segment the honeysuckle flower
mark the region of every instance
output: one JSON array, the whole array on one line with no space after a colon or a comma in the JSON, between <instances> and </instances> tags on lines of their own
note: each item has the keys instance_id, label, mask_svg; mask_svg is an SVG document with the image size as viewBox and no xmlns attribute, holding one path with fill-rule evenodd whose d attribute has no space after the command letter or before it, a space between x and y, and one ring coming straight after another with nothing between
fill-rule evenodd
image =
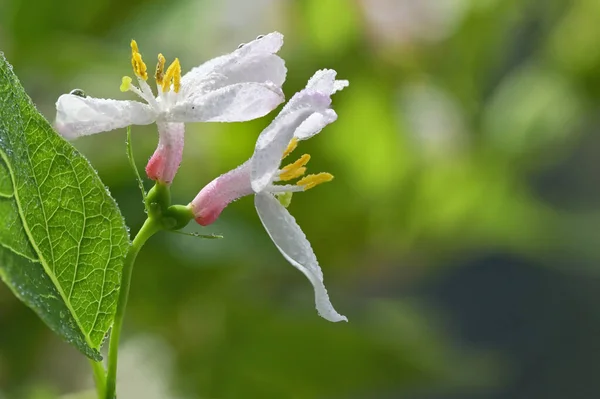
<instances>
[{"instance_id":1,"label":"honeysuckle flower","mask_svg":"<svg viewBox=\"0 0 600 399\"><path fill-rule=\"evenodd\" d=\"M70 139L134 125L145 125L157 122L160 143L145 170L151 179L170 184L181 162L184 139L184 122L238 122L250 120L264 116L285 100L281 88L287 72L283 59L276 55L283 43L283 36L275 31L246 44L241 45L232 53L215 58L191 70L182 77L180 63L177 58L165 69L165 57L159 53L155 74L157 97L148 83L148 72L135 40L131 42L133 71L140 87L134 86L130 77L126 76L122 78L121 91L131 91L146 102L105 99L89 97L79 90L60 96L56 104L57 112L55 127L65 138Z\"/></svg>"},{"instance_id":2,"label":"honeysuckle flower","mask_svg":"<svg viewBox=\"0 0 600 399\"><path fill-rule=\"evenodd\" d=\"M306 88L294 95L275 119L258 137L254 153L249 160L237 168L220 176L203 188L189 205L197 222L202 225L212 224L228 204L241 197L251 194L255 194L255 207L265 229L285 259L305 274L314 287L316 307L320 315L330 321L348 321L345 317L336 312L331 304L323 282L323 275L315 255L307 238L286 208L290 201L292 193L302 192L333 179L330 173L320 173L305 176L306 165L311 157L307 154L303 155L296 161L280 168L281 161L285 158L296 148L298 141L310 138L337 119L337 114L330 107L332 94L348 85L348 81L335 79L336 74L335 70L319 70L308 82ZM289 182L298 179L294 185Z\"/></svg>"}]
</instances>

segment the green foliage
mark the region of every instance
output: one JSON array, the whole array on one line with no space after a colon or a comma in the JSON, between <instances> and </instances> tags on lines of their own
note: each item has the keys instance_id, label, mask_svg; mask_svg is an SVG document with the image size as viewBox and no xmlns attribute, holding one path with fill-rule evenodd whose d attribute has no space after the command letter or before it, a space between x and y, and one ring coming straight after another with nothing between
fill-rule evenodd
<instances>
[{"instance_id":1,"label":"green foliage","mask_svg":"<svg viewBox=\"0 0 600 399\"><path fill-rule=\"evenodd\" d=\"M534 65L526 65L504 80L495 93L484 115L484 132L491 143L507 153L523 156L527 156L533 152L542 153L556 149L562 149L559 145L576 138L572 133L574 124L579 120L584 109L571 83L559 74Z\"/></svg>"},{"instance_id":2,"label":"green foliage","mask_svg":"<svg viewBox=\"0 0 600 399\"><path fill-rule=\"evenodd\" d=\"M56 134L30 101L3 55L0 55L0 159L0 275L17 296L37 313L49 327L88 356L97 360L101 359L99 349L113 321L123 260L129 245L128 234L117 206L91 166L75 149Z\"/></svg>"},{"instance_id":3,"label":"green foliage","mask_svg":"<svg viewBox=\"0 0 600 399\"><path fill-rule=\"evenodd\" d=\"M143 332L159 335L170 352L173 369L157 355L156 345L143 350L161 366L155 372L175 388L174 397L247 398L373 397L432 396L500 396L494 392L473 393L470 387L490 382L479 360L498 362L497 388L510 383L521 368L504 345L493 357L488 342L460 341L464 321L428 292L426 286L456 273L464 273L455 285L469 303L481 303L479 317L497 310L485 306L486 286L473 295L467 287L473 270L455 270L492 255L527 260L543 266L565 266L565 273L597 273L600 257L597 230L600 220L599 158L600 50L597 24L598 0L563 1L497 0L443 2L310 0L282 2L135 1L99 0L92 5L72 0L58 8L53 1L8 0L6 12L0 12L0 48L10 56L25 87L48 118L54 117L56 97L78 86L94 97L135 99L118 91L121 76L130 73L128 40L137 38L149 63L158 52L181 59L184 71L257 35L277 29L286 36L282 53L289 71L284 90L289 99L318 68L332 68L352 85L332 98L340 119L298 149L312 155L310 170L332 172L334 182L293 198L290 208L315 249L333 300L352 321L342 326L325 324L314 314L310 288L279 254L264 231L249 197L231 204L213 227L226 238L208 241L163 232L142 249L134 275L124 331L124 354ZM50 384L55 396L92 386L88 365L57 340L0 283L0 394L12 399L35 384ZM173 203L187 204L206 183L249 158L257 136L275 114L242 124L187 124L184 159L173 188ZM134 231L143 223L141 198L124 153L125 130L78 139L74 144L88 157L111 190ZM447 126L439 123L436 107L427 108L425 131L415 131L410 107L402 107L406 89L424 83L446 94L463 124L449 139ZM563 337L580 318L560 319L560 310L569 298L561 291L542 311L562 326L537 331L539 338ZM530 326L536 315L530 304L507 290L503 308L525 309L532 315L496 334L510 339ZM156 148L156 126L134 128L136 162L141 167ZM11 209L12 181L6 169L0 176L2 226L21 222ZM552 382L570 379L550 357L576 356L566 338L545 352L544 366L555 371ZM36 256L25 231L0 235L0 243L30 245L20 253ZM155 379L128 376L118 384L154 387ZM145 357L119 369L127 374L149 365ZM445 3L465 14L448 22L449 12L434 12ZM51 370L57 378L40 382L39 369ZM422 143L423 133L436 148L433 158ZM595 285L582 285L581 298L595 290ZM535 376L543 376L543 367L531 361ZM543 301L538 288L533 286L530 298ZM0 249L3 258L27 259ZM494 269L499 274L513 272L503 264ZM0 273L7 274L7 262L0 258ZM527 282L514 275L515 289ZM571 375L587 375L573 367Z\"/></svg>"},{"instance_id":4,"label":"green foliage","mask_svg":"<svg viewBox=\"0 0 600 399\"><path fill-rule=\"evenodd\" d=\"M342 51L355 40L359 37L360 31L360 17L357 6L348 3L344 0L330 0L326 2L315 0L307 0L304 5L307 22L310 28L309 30L311 42L311 46L326 53L338 53ZM334 20L336 23L329 23Z\"/></svg>"}]
</instances>

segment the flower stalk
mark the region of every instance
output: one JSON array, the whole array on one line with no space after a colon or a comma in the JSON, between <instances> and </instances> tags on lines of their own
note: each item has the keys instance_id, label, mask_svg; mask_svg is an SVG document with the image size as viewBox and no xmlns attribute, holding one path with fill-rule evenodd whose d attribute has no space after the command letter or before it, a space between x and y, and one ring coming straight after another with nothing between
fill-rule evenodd
<instances>
[{"instance_id":1,"label":"flower stalk","mask_svg":"<svg viewBox=\"0 0 600 399\"><path fill-rule=\"evenodd\" d=\"M115 399L119 344L129 293L134 264L138 254L148 239L161 230L172 231L183 227L194 218L192 211L186 206L170 204L170 186L158 182L148 193L146 200L148 212L148 217L134 238L125 259L123 269L115 319L112 329L109 342L108 366L104 385L102 375L98 370L97 364L94 364L94 371L98 394L101 399Z\"/></svg>"},{"instance_id":2,"label":"flower stalk","mask_svg":"<svg viewBox=\"0 0 600 399\"><path fill-rule=\"evenodd\" d=\"M106 381L105 399L114 399L116 394L116 383L118 359L118 349L129 292L134 263L139 252L148 239L156 233L161 230L161 224L155 218L149 217L145 222L135 237L126 256L123 269L121 283L114 324L111 332L109 344L108 365Z\"/></svg>"},{"instance_id":3,"label":"flower stalk","mask_svg":"<svg viewBox=\"0 0 600 399\"><path fill-rule=\"evenodd\" d=\"M105 399L106 377L106 372L102 362L97 362L90 359L89 361L92 367L93 372L94 376L94 381L96 386L96 390L98 399Z\"/></svg>"}]
</instances>

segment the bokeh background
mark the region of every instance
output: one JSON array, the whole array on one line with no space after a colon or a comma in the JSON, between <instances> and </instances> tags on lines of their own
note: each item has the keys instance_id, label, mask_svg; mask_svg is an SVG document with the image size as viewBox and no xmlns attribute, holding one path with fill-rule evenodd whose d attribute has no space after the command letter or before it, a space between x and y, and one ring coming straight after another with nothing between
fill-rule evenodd
<instances>
[{"instance_id":1,"label":"bokeh background","mask_svg":"<svg viewBox=\"0 0 600 399\"><path fill-rule=\"evenodd\" d=\"M340 119L296 151L312 153L311 171L330 171L337 179L294 198L290 209L315 247L334 306L351 321L332 325L316 315L312 288L306 279L280 256L259 222L250 197L233 203L212 227L189 226L186 230L225 235L218 241L161 233L144 248L135 267L120 368L120 398L176 399L317 399L600 398L600 28L599 0L171 0L64 0L0 0L0 45L33 100L48 119L54 119L54 102L59 95L77 87L96 97L133 98L118 91L122 75L131 75L129 40L135 37L149 66L158 52L181 60L184 71L273 29L286 35L282 52L289 70L284 90L290 98L318 68L333 68L352 85L333 98ZM83 356L56 337L4 287L0 285L0 398L35 399L76 398L75 393L92 388L91 372ZM175 202L187 204L208 181L248 159L259 133L276 113L244 124L187 124L184 161L172 189ZM89 158L117 200L133 232L144 221L141 198L125 154L125 130L80 139L74 144ZM157 133L153 126L133 128L134 150L141 171L156 145Z\"/></svg>"}]
</instances>

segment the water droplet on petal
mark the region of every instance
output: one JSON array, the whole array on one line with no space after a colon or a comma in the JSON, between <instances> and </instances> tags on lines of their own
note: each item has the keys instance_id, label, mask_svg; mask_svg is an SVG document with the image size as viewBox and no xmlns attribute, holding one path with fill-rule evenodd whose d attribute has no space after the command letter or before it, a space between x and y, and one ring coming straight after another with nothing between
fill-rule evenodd
<instances>
[{"instance_id":1,"label":"water droplet on petal","mask_svg":"<svg viewBox=\"0 0 600 399\"><path fill-rule=\"evenodd\" d=\"M239 49L243 47L246 43L243 43L239 44L237 48Z\"/></svg>"},{"instance_id":2,"label":"water droplet on petal","mask_svg":"<svg viewBox=\"0 0 600 399\"><path fill-rule=\"evenodd\" d=\"M73 89L69 94L77 96L84 98L88 97L82 89Z\"/></svg>"},{"instance_id":3,"label":"water droplet on petal","mask_svg":"<svg viewBox=\"0 0 600 399\"><path fill-rule=\"evenodd\" d=\"M265 35L258 35L256 38L256 40L258 40L262 39Z\"/></svg>"}]
</instances>

